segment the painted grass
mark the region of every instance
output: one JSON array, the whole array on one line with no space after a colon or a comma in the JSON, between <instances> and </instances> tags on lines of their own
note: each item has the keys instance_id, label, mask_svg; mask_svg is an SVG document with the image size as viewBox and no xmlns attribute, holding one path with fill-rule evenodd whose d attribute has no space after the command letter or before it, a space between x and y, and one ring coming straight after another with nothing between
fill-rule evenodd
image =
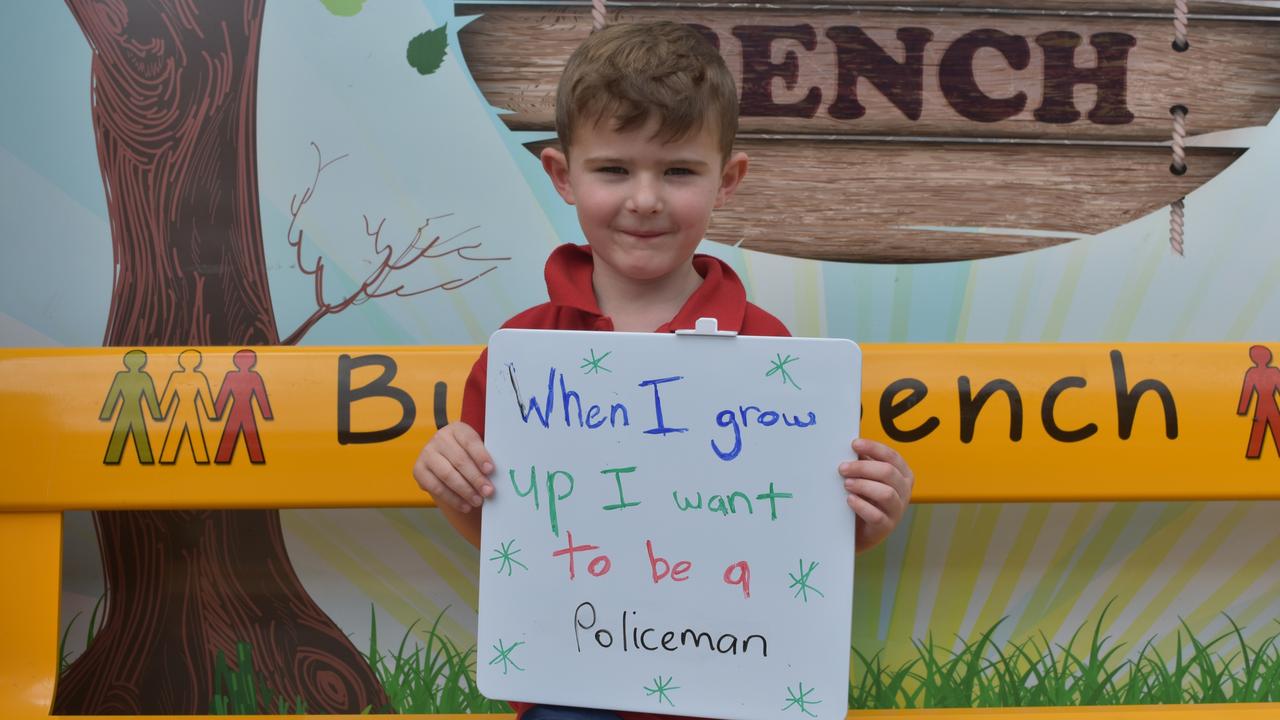
<instances>
[{"instance_id":1,"label":"painted grass","mask_svg":"<svg viewBox=\"0 0 1280 720\"><path fill-rule=\"evenodd\" d=\"M1243 629L1228 617L1232 629L1207 640L1196 636L1185 623L1175 636L1177 650L1171 658L1161 654L1154 636L1131 658L1122 657L1124 646L1102 633L1106 608L1091 628L1083 623L1065 644L1051 642L1043 635L1001 645L993 639L1004 618L971 642L961 643L958 651L929 639L913 641L917 656L898 666L884 666L878 653L867 656L854 647L848 705L855 709L1117 705L1257 702L1280 702L1280 621L1276 621L1276 632L1253 647L1246 641ZM477 653L475 646L462 649L438 631L443 611L429 627L415 632L415 622L391 648L381 648L373 608L368 652L362 654L378 676L390 699L390 708L365 708L365 712L462 713L509 712L507 703L486 699L479 691L474 681ZM273 713L284 714L307 712L300 697L289 701L268 688L253 668L252 649L245 643L237 644L235 670L221 653L216 657L213 714ZM64 671L69 662L62 649L79 615L63 631L59 652ZM97 607L90 618L87 641L92 642L98 616Z\"/></svg>"},{"instance_id":2,"label":"painted grass","mask_svg":"<svg viewBox=\"0 0 1280 720\"><path fill-rule=\"evenodd\" d=\"M305 714L307 710L305 700L297 696L292 701L268 688L263 676L255 671L252 660L252 650L248 642L238 642L236 648L237 661L234 670L230 667L222 650L216 653L214 668L214 692L210 705L210 715L271 714Z\"/></svg>"},{"instance_id":3,"label":"painted grass","mask_svg":"<svg viewBox=\"0 0 1280 720\"><path fill-rule=\"evenodd\" d=\"M65 648L67 639L81 613L77 612L68 623L60 637L58 647L59 669L59 675L65 672L71 663L70 654ZM84 646L87 649L94 639L97 628L99 612L105 600L105 594L99 596L92 611L88 624Z\"/></svg>"},{"instance_id":4,"label":"painted grass","mask_svg":"<svg viewBox=\"0 0 1280 720\"><path fill-rule=\"evenodd\" d=\"M412 648L407 647L417 622L408 628L392 652L384 652L378 645L376 616L371 607L371 628L369 650L365 656L381 681L394 709L401 713L505 713L511 710L507 703L484 698L475 683L476 647L461 649L437 630L445 612L437 616L430 628L422 631L426 641L425 647L414 641Z\"/></svg>"},{"instance_id":5,"label":"painted grass","mask_svg":"<svg viewBox=\"0 0 1280 720\"><path fill-rule=\"evenodd\" d=\"M1105 609L1086 640L1080 637L1086 625L1079 627L1066 644L1054 644L1042 635L1002 646L991 640L1002 619L971 643L962 643L958 650L938 645L931 639L914 641L916 657L897 667L884 667L877 654L867 657L855 648L848 704L854 709L1125 705L1255 702L1280 702L1280 630L1253 648L1246 642L1241 628L1228 618L1233 629L1205 642L1184 625L1176 634L1177 654L1167 659L1156 648L1156 637L1149 639L1132 659L1117 659L1123 648L1101 633Z\"/></svg>"},{"instance_id":6,"label":"painted grass","mask_svg":"<svg viewBox=\"0 0 1280 720\"><path fill-rule=\"evenodd\" d=\"M475 685L475 648L460 649L438 630L444 611L437 616L431 627L421 633L426 642L425 647L415 640L409 647L416 623L406 630L393 650L383 650L379 644L376 614L371 607L371 627L368 651L362 654L377 676L388 696L390 703L388 708L365 707L363 713L503 713L511 711L506 703L486 699ZM237 643L237 668L231 669L222 652L218 652L215 664L215 692L211 704L211 715L261 714L302 714L307 712L305 702L298 697L291 703L267 687L261 675L254 670L251 647L246 643Z\"/></svg>"}]
</instances>

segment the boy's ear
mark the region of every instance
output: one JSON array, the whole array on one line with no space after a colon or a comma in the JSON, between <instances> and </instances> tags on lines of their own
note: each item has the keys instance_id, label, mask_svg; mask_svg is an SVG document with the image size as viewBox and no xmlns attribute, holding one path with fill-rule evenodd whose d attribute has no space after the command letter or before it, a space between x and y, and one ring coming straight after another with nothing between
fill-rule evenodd
<instances>
[{"instance_id":1,"label":"boy's ear","mask_svg":"<svg viewBox=\"0 0 1280 720\"><path fill-rule=\"evenodd\" d=\"M541 150L540 157L543 168L551 180L557 192L567 204L573 205L575 201L571 184L569 180L569 171L567 157L563 151L554 147L548 147Z\"/></svg>"},{"instance_id":2,"label":"boy's ear","mask_svg":"<svg viewBox=\"0 0 1280 720\"><path fill-rule=\"evenodd\" d=\"M715 201L714 208L721 208L732 196L745 176L747 172L749 162L748 157L744 152L734 152L725 163L721 173L720 185Z\"/></svg>"}]
</instances>

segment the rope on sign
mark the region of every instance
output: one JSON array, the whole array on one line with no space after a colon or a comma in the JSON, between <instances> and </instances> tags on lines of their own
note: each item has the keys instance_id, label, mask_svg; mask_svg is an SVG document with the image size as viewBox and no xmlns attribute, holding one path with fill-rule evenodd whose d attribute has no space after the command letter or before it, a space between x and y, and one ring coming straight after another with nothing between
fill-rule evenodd
<instances>
[{"instance_id":1,"label":"rope on sign","mask_svg":"<svg viewBox=\"0 0 1280 720\"><path fill-rule=\"evenodd\" d=\"M1179 176L1184 175L1187 169L1185 145L1187 108L1183 105L1176 105L1171 108L1173 119L1172 149L1173 159L1170 169L1173 174ZM1185 256L1184 247L1185 197L1181 197L1170 205L1170 244L1173 251L1180 256ZM1180 53L1191 49L1188 37L1188 7L1187 0L1174 0L1174 39L1172 43L1173 49Z\"/></svg>"},{"instance_id":2,"label":"rope on sign","mask_svg":"<svg viewBox=\"0 0 1280 720\"><path fill-rule=\"evenodd\" d=\"M604 28L606 24L606 8L607 0L592 0L592 32L598 31Z\"/></svg>"}]
</instances>

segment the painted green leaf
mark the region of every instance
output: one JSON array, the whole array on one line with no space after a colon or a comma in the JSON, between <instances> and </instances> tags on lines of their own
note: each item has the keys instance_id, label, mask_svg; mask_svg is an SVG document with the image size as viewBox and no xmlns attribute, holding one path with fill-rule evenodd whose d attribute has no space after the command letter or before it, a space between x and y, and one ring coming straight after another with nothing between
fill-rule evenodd
<instances>
[{"instance_id":1,"label":"painted green leaf","mask_svg":"<svg viewBox=\"0 0 1280 720\"><path fill-rule=\"evenodd\" d=\"M427 31L418 35L409 41L406 54L408 63L422 75L427 75L436 71L443 62L448 44L447 29L446 24L435 29Z\"/></svg>"},{"instance_id":2,"label":"painted green leaf","mask_svg":"<svg viewBox=\"0 0 1280 720\"><path fill-rule=\"evenodd\" d=\"M350 17L359 13L362 9L365 0L321 0L322 3L333 15L343 17Z\"/></svg>"}]
</instances>

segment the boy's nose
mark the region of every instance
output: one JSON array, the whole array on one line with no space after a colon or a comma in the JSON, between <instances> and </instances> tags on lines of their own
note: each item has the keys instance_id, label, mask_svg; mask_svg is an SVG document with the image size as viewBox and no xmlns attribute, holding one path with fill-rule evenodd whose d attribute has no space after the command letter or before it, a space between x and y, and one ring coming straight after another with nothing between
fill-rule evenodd
<instances>
[{"instance_id":1,"label":"boy's nose","mask_svg":"<svg viewBox=\"0 0 1280 720\"><path fill-rule=\"evenodd\" d=\"M655 214L661 211L662 205L660 194L652 183L641 181L636 184L635 188L626 201L626 209L630 212L638 214Z\"/></svg>"}]
</instances>

